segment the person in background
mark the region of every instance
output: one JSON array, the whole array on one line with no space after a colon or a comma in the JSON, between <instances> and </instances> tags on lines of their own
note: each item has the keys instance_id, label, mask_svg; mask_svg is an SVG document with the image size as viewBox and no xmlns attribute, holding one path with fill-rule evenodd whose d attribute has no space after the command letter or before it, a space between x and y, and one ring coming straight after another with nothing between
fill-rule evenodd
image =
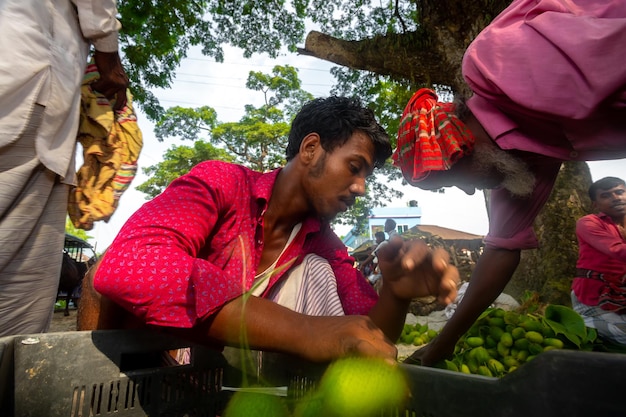
<instances>
[{"instance_id":1,"label":"person in background","mask_svg":"<svg viewBox=\"0 0 626 417\"><path fill-rule=\"evenodd\" d=\"M571 296L573 309L582 316L587 326L597 329L599 336L617 344L626 345L626 183L621 178L605 177L593 183L589 189L589 195L597 214L588 214L577 221L576 232L579 245L579 254L576 277L573 279Z\"/></svg>"},{"instance_id":2,"label":"person in background","mask_svg":"<svg viewBox=\"0 0 626 417\"><path fill-rule=\"evenodd\" d=\"M384 228L385 233L387 233L388 239L384 239L384 233L383 234L383 241L379 244L375 250L374 254L377 260L376 265L373 272L368 278L369 282L373 285L377 292L379 292L382 285L382 274L380 269L378 266L378 260L377 256L379 251L395 236L399 236L396 230L396 222L390 218L385 221Z\"/></svg>"},{"instance_id":3,"label":"person in background","mask_svg":"<svg viewBox=\"0 0 626 417\"><path fill-rule=\"evenodd\" d=\"M390 218L385 221L384 230L386 234L387 232L388 239L390 239L394 236L398 235L396 228L397 224L396 223L393 219Z\"/></svg>"},{"instance_id":4,"label":"person in background","mask_svg":"<svg viewBox=\"0 0 626 417\"><path fill-rule=\"evenodd\" d=\"M387 242L386 239L385 232L379 231L375 233L376 246L360 266L359 268L361 271L371 284L374 284L380 277L380 271L378 271L378 267L377 252L382 246L383 242Z\"/></svg>"},{"instance_id":5,"label":"person in background","mask_svg":"<svg viewBox=\"0 0 626 417\"><path fill-rule=\"evenodd\" d=\"M116 18L117 10L115 0L3 0L0 4L0 162L0 336L46 332L50 324L57 292L62 261L69 188L75 181L75 151L79 117L80 89L91 45L95 49L94 59L101 77L92 87L113 102L116 109L124 108L128 81L118 54L118 31L121 25Z\"/></svg>"},{"instance_id":6,"label":"person in background","mask_svg":"<svg viewBox=\"0 0 626 417\"><path fill-rule=\"evenodd\" d=\"M431 250L422 243L393 239L379 255L379 264L386 283L379 296L356 268L343 243L331 229L329 221L355 203L356 198L364 195L366 179L391 155L389 138L374 116L357 98L329 97L314 100L304 105L293 121L288 140L285 166L265 173L221 161L205 161L171 183L163 193L145 204L128 220L102 258L91 283L86 288L95 301L92 311L83 310L80 329L126 326L130 320L203 344L216 347L239 347L290 354L309 360L322 362L348 355L376 356L391 359L397 356L395 343L402 330L410 300L421 294L436 295L445 305L455 298L459 272L449 264L445 250ZM102 316L97 304L100 300L117 306L122 317L116 321Z\"/></svg>"},{"instance_id":7,"label":"person in background","mask_svg":"<svg viewBox=\"0 0 626 417\"><path fill-rule=\"evenodd\" d=\"M466 102L460 99L453 103L439 102L434 91L427 89L417 91L406 106L399 128L398 143L393 158L408 182L423 189L437 189L454 185L471 195L477 188L490 189L489 232L485 240L486 246L472 274L467 291L456 312L433 341L414 355L411 359L424 365L432 365L451 355L458 340L503 290L519 264L521 250L535 248L538 243L533 230L533 222L549 197L563 161L585 161L626 158L626 66L622 65L626 40L626 2L601 0L557 2L546 0L515 0L478 35L465 52L462 64L462 74L473 94Z\"/></svg>"}]
</instances>

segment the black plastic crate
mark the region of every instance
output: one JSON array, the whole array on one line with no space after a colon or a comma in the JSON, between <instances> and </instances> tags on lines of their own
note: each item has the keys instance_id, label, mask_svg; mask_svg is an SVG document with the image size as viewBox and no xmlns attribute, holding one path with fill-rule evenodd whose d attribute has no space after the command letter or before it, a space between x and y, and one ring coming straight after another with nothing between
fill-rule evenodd
<instances>
[{"instance_id":1,"label":"black plastic crate","mask_svg":"<svg viewBox=\"0 0 626 417\"><path fill-rule=\"evenodd\" d=\"M156 332L142 331L97 331L57 333L0 338L0 417L109 416L191 416L218 417L232 394L223 387L237 387L242 381L242 373L236 359L238 351L219 352ZM500 379L412 365L400 364L409 377L411 396L406 408L386 411L383 415L397 417L433 417L626 416L626 405L622 402L623 379L626 374L626 354L553 350L539 355L532 361ZM247 381L287 387L288 400L296 400L314 386L323 373L324 367L277 354L252 351L256 367L248 367ZM190 347L192 361L189 365L165 366L161 360L166 350Z\"/></svg>"},{"instance_id":2,"label":"black plastic crate","mask_svg":"<svg viewBox=\"0 0 626 417\"><path fill-rule=\"evenodd\" d=\"M94 332L72 332L17 336L12 339L13 379L6 382L13 398L3 402L0 415L29 416L37 417L48 416L184 416L216 417L223 406L221 390L226 364L221 353L155 332L119 331L98 331ZM192 351L192 364L174 366L163 361L166 351L188 346Z\"/></svg>"},{"instance_id":3,"label":"black plastic crate","mask_svg":"<svg viewBox=\"0 0 626 417\"><path fill-rule=\"evenodd\" d=\"M626 416L626 405L623 401L624 386L623 381L626 374L626 354L590 352L567 350L552 350L543 353L506 376L498 378L405 364L399 364L407 375L411 393L408 403L401 409L388 410L382 416L397 417L527 417ZM257 361L258 367L252 377L276 385L288 385L290 399L298 399L315 386L323 374L324 368L292 359L276 354L260 353L261 357ZM233 363L232 358L227 356L229 363Z\"/></svg>"},{"instance_id":4,"label":"black plastic crate","mask_svg":"<svg viewBox=\"0 0 626 417\"><path fill-rule=\"evenodd\" d=\"M411 365L402 365L408 373L412 396L406 410L397 415L416 417L497 417L519 417L544 416L565 417L626 416L626 404L623 399L624 391L623 379L626 374L626 354L590 352L567 350L552 350L540 354L536 358L501 378L495 378Z\"/></svg>"}]
</instances>

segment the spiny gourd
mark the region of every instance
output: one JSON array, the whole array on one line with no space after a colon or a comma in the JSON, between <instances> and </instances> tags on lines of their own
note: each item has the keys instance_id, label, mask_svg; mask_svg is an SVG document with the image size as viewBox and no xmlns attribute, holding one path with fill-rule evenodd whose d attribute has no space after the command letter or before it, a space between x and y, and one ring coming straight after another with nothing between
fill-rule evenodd
<instances>
[{"instance_id":1,"label":"spiny gourd","mask_svg":"<svg viewBox=\"0 0 626 417\"><path fill-rule=\"evenodd\" d=\"M539 316L514 312L496 308L487 310L459 340L456 344L453 359L445 361L445 367L450 370L495 377L500 377L515 370L525 363L529 362L542 352L554 349L563 349L565 345L564 340L560 339L551 328L544 323Z\"/></svg>"},{"instance_id":2,"label":"spiny gourd","mask_svg":"<svg viewBox=\"0 0 626 417\"><path fill-rule=\"evenodd\" d=\"M347 357L333 362L324 373L317 389L309 394L296 405L294 412L294 417L362 417L379 416L385 410L395 407L400 407L408 397L409 393L408 382L405 375L399 366L390 364L383 359L375 358Z\"/></svg>"},{"instance_id":3,"label":"spiny gourd","mask_svg":"<svg viewBox=\"0 0 626 417\"><path fill-rule=\"evenodd\" d=\"M429 343L433 338L437 336L438 332L433 329L429 329L429 326L426 324L421 324L417 323L413 325L409 324L404 324L403 330L397 343L419 346Z\"/></svg>"},{"instance_id":4,"label":"spiny gourd","mask_svg":"<svg viewBox=\"0 0 626 417\"><path fill-rule=\"evenodd\" d=\"M223 415L227 417L289 417L290 415L287 405L282 398L272 395L257 392L239 391L234 394L228 403Z\"/></svg>"}]
</instances>

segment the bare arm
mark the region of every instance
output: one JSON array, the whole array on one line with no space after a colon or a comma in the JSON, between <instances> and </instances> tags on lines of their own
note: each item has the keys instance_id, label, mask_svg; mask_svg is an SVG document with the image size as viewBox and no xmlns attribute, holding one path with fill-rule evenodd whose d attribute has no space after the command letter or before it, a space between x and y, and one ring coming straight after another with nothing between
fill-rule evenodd
<instances>
[{"instance_id":1,"label":"bare arm","mask_svg":"<svg viewBox=\"0 0 626 417\"><path fill-rule=\"evenodd\" d=\"M97 81L93 83L93 88L102 94L114 104L114 110L120 110L125 106L127 101L126 90L129 84L129 80L122 65L118 52L103 52L96 50L94 58L100 77Z\"/></svg>"},{"instance_id":2,"label":"bare arm","mask_svg":"<svg viewBox=\"0 0 626 417\"><path fill-rule=\"evenodd\" d=\"M119 47L118 35L121 25L116 17L118 12L116 1L112 0L72 0L76 7L78 19L83 36L93 44L95 51L94 60L100 74L100 79L93 84L93 88L102 94L114 104L114 110L121 110L125 105L127 100L126 95L126 89L130 83L122 65L118 51Z\"/></svg>"},{"instance_id":3,"label":"bare arm","mask_svg":"<svg viewBox=\"0 0 626 417\"><path fill-rule=\"evenodd\" d=\"M452 317L446 324L438 336L425 348L421 350L413 357L424 365L431 365L451 355L458 340L471 326L482 312L491 305L504 289L519 264L520 258L520 250L492 249L488 248L480 257L470 279L470 283L463 298Z\"/></svg>"},{"instance_id":4,"label":"bare arm","mask_svg":"<svg viewBox=\"0 0 626 417\"><path fill-rule=\"evenodd\" d=\"M173 333L203 344L209 342L232 346L293 354L312 361L325 362L350 354L395 359L397 352L395 347L367 316L355 316L323 317L302 315L268 300L256 297L250 297L244 302L244 297L238 297L225 305L209 319L192 329L170 329Z\"/></svg>"},{"instance_id":5,"label":"bare arm","mask_svg":"<svg viewBox=\"0 0 626 417\"><path fill-rule=\"evenodd\" d=\"M458 270L448 264L449 258L448 253L442 249L431 250L421 241L406 242L400 237L394 237L381 250L379 256L379 263L383 278L383 283L378 302L371 310L369 315L377 326L381 328L388 337L395 342L400 335L405 321L408 308L413 298L432 295L437 297L442 304L447 304L455 299L459 279Z\"/></svg>"}]
</instances>

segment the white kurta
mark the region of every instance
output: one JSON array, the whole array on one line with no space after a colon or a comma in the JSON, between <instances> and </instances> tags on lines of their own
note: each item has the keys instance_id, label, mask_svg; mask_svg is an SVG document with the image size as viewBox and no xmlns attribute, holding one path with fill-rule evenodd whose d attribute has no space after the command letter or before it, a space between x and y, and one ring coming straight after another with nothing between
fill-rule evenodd
<instances>
[{"instance_id":1,"label":"white kurta","mask_svg":"<svg viewBox=\"0 0 626 417\"><path fill-rule=\"evenodd\" d=\"M33 108L36 103L46 107L43 120L35 141L37 156L45 166L65 179L68 184L75 181L74 154L79 113L80 87L87 60L90 43L103 52L114 52L118 50L118 32L120 24L116 17L116 0L1 0L0 5L0 95L0 148L14 142L23 131Z\"/></svg>"},{"instance_id":2,"label":"white kurta","mask_svg":"<svg viewBox=\"0 0 626 417\"><path fill-rule=\"evenodd\" d=\"M90 42L101 52L117 52L117 31L120 25L116 18L116 0L0 0L0 336L46 332L50 323L60 275L68 192L69 186L59 182L59 176L68 185L75 181L74 157L78 127L81 83L87 62Z\"/></svg>"}]
</instances>

